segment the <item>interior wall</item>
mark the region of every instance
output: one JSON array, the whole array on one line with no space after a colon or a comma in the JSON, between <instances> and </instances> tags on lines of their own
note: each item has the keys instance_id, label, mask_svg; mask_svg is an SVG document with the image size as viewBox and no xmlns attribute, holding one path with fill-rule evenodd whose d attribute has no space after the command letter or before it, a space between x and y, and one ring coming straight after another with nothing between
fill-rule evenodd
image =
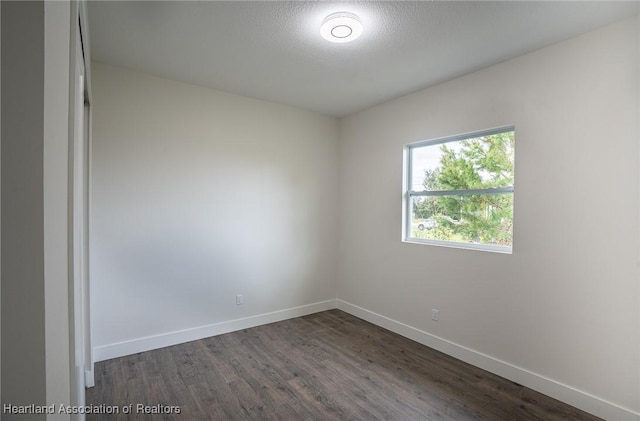
<instances>
[{"instance_id":1,"label":"interior wall","mask_svg":"<svg viewBox=\"0 0 640 421\"><path fill-rule=\"evenodd\" d=\"M2 404L25 405L46 405L45 364L44 248L43 243L43 178L44 54L44 2L2 2L1 26L2 36L2 111L1 194L2 294L1 316L2 340ZM34 415L32 419L45 419Z\"/></svg>"},{"instance_id":2,"label":"interior wall","mask_svg":"<svg viewBox=\"0 0 640 421\"><path fill-rule=\"evenodd\" d=\"M73 326L69 326L71 301L68 293L73 291L69 270L70 259L69 240L69 181L71 176L69 172L70 130L69 122L70 88L70 57L71 35L76 33L70 16L77 16L77 2L44 2L45 21L44 26L44 116L43 167L42 171L43 185L44 259L44 303L46 383L47 404L83 404L71 400L79 390L84 391L83 386L71 383L72 364L69 351L74 349L73 338Z\"/></svg>"},{"instance_id":3,"label":"interior wall","mask_svg":"<svg viewBox=\"0 0 640 421\"><path fill-rule=\"evenodd\" d=\"M2 268L1 264L2 258L1 259L2 254L1 249L2 245L1 236L1 219L2 221L1 212L2 206L1 204L2 196L0 192L0 315L2 314L1 305L1 293L2 289L1 285L2 281ZM1 340L2 336L1 331L1 321L0 324L0 403L4 402L1 400L2 393L1 388L2 382L1 380L2 376L1 363L2 359L1 354L2 347ZM1 73L2 66L1 65L1 47L2 43L1 38L1 34L2 32L0 27L0 98L2 98L1 91L2 80ZM2 132L0 129L0 187L2 186L1 177L2 172L1 169ZM0 128L2 127L2 112L1 99L0 102ZM0 26L1 24L1 12L2 8L0 5Z\"/></svg>"},{"instance_id":4,"label":"interior wall","mask_svg":"<svg viewBox=\"0 0 640 421\"><path fill-rule=\"evenodd\" d=\"M634 18L349 116L341 122L341 175L338 298L409 326L636 412L640 412L639 234L639 91L638 18ZM516 129L516 158L514 243L513 255L402 243L402 210L403 146L412 142L513 124ZM431 309L439 309L440 322L431 321Z\"/></svg>"},{"instance_id":5,"label":"interior wall","mask_svg":"<svg viewBox=\"0 0 640 421\"><path fill-rule=\"evenodd\" d=\"M93 105L91 260L93 345L99 347L277 311L336 298L336 283L338 120L283 106L162 79L98 63L92 63ZM235 294L244 294L244 305L236 305Z\"/></svg>"}]
</instances>

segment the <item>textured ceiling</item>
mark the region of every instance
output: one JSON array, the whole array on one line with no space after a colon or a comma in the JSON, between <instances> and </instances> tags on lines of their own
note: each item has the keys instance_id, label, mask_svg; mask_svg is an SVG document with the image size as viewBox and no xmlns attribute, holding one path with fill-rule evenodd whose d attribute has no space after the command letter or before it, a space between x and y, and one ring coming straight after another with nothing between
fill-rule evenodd
<instances>
[{"instance_id":1,"label":"textured ceiling","mask_svg":"<svg viewBox=\"0 0 640 421\"><path fill-rule=\"evenodd\" d=\"M377 1L337 2L313 1L150 2L90 1L88 6L92 57L96 60L149 73L163 77L293 106L339 117L520 55L638 13L639 2L515 2L451 1L387 2ZM319 36L319 27L326 16L339 10L359 14L364 26L364 34L350 44L331 44Z\"/></svg>"}]
</instances>

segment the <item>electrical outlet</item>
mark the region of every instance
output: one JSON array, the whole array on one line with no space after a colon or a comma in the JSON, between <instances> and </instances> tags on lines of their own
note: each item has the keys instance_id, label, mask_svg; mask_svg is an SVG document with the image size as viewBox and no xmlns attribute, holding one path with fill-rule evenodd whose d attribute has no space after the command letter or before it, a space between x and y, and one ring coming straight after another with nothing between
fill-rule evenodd
<instances>
[{"instance_id":1,"label":"electrical outlet","mask_svg":"<svg viewBox=\"0 0 640 421\"><path fill-rule=\"evenodd\" d=\"M432 320L435 321L439 321L439 310L435 309L432 309Z\"/></svg>"},{"instance_id":2,"label":"electrical outlet","mask_svg":"<svg viewBox=\"0 0 640 421\"><path fill-rule=\"evenodd\" d=\"M238 294L237 296L236 294L236 305L243 305L244 303L244 298L242 294Z\"/></svg>"}]
</instances>

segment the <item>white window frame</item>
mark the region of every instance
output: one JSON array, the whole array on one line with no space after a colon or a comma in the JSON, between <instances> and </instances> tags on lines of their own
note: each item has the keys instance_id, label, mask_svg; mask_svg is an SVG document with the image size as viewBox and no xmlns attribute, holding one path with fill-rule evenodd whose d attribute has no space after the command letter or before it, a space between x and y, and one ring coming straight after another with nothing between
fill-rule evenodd
<instances>
[{"instance_id":1,"label":"white window frame","mask_svg":"<svg viewBox=\"0 0 640 421\"><path fill-rule=\"evenodd\" d=\"M403 242L414 243L475 250L512 254L513 247L497 245L473 243L456 242L441 240L415 238L411 236L412 224L412 198L422 196L443 196L481 194L511 194L515 197L514 185L503 188L497 188L443 191L417 191L411 190L412 183L413 151L418 148L442 144L485 136L508 132L515 132L515 126L511 125L492 129L416 142L405 146L404 156L405 166L403 181Z\"/></svg>"}]
</instances>

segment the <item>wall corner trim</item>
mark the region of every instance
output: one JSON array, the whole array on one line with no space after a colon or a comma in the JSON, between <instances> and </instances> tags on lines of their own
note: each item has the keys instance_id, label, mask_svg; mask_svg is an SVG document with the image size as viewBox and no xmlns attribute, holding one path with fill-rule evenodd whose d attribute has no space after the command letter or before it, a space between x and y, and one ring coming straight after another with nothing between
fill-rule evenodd
<instances>
[{"instance_id":1,"label":"wall corner trim","mask_svg":"<svg viewBox=\"0 0 640 421\"><path fill-rule=\"evenodd\" d=\"M408 325L345 301L336 299L336 308L374 324L475 366L559 400L589 413L608 420L625 421L640 421L640 413L625 408L569 386L471 349L457 344Z\"/></svg>"},{"instance_id":2,"label":"wall corner trim","mask_svg":"<svg viewBox=\"0 0 640 421\"><path fill-rule=\"evenodd\" d=\"M96 362L175 345L253 327L336 308L336 299L328 300L262 314L181 330L100 346L94 348L94 361Z\"/></svg>"}]
</instances>

